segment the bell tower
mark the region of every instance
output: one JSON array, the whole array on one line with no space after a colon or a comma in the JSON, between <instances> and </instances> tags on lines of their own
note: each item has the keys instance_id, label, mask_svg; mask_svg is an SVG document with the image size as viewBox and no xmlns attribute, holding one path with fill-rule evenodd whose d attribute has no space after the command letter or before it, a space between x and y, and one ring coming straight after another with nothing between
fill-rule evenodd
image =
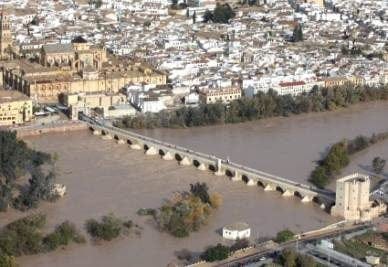
<instances>
[{"instance_id":1,"label":"bell tower","mask_svg":"<svg viewBox=\"0 0 388 267\"><path fill-rule=\"evenodd\" d=\"M0 21L0 58L3 60L10 59L11 55L12 39L11 27L9 17L4 8L1 10Z\"/></svg>"}]
</instances>

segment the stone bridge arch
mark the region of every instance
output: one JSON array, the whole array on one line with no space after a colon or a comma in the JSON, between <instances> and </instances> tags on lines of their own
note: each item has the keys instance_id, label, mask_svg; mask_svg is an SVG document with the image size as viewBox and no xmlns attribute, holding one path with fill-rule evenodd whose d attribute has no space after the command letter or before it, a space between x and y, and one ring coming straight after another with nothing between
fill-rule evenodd
<instances>
[{"instance_id":1,"label":"stone bridge arch","mask_svg":"<svg viewBox=\"0 0 388 267\"><path fill-rule=\"evenodd\" d=\"M257 185L260 187L265 188L265 182L263 182L263 181L259 179L257 182Z\"/></svg>"},{"instance_id":2,"label":"stone bridge arch","mask_svg":"<svg viewBox=\"0 0 388 267\"><path fill-rule=\"evenodd\" d=\"M208 165L208 169L213 172L216 172L217 171L217 167L215 163L212 163Z\"/></svg>"},{"instance_id":3,"label":"stone bridge arch","mask_svg":"<svg viewBox=\"0 0 388 267\"><path fill-rule=\"evenodd\" d=\"M201 165L201 162L199 160L195 159L193 159L193 163L194 167L198 167L197 168Z\"/></svg>"},{"instance_id":4,"label":"stone bridge arch","mask_svg":"<svg viewBox=\"0 0 388 267\"><path fill-rule=\"evenodd\" d=\"M175 155L174 156L177 161L180 162L183 158L179 153L175 153Z\"/></svg>"},{"instance_id":5,"label":"stone bridge arch","mask_svg":"<svg viewBox=\"0 0 388 267\"><path fill-rule=\"evenodd\" d=\"M241 177L242 181L247 184L248 184L249 180L249 178L246 174L242 174Z\"/></svg>"},{"instance_id":6,"label":"stone bridge arch","mask_svg":"<svg viewBox=\"0 0 388 267\"><path fill-rule=\"evenodd\" d=\"M225 175L228 177L232 177L235 176L235 172L237 171L231 171L230 169L226 169L225 171Z\"/></svg>"},{"instance_id":7,"label":"stone bridge arch","mask_svg":"<svg viewBox=\"0 0 388 267\"><path fill-rule=\"evenodd\" d=\"M276 187L276 191L277 191L283 194L286 190L281 187L282 186L277 185Z\"/></svg>"}]
</instances>

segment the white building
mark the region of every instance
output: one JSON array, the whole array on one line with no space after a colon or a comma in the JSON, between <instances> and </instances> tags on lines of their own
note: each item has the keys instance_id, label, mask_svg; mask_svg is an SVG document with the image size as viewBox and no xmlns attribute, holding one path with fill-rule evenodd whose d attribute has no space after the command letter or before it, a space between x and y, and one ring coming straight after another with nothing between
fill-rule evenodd
<instances>
[{"instance_id":1,"label":"white building","mask_svg":"<svg viewBox=\"0 0 388 267\"><path fill-rule=\"evenodd\" d=\"M251 232L251 230L248 224L243 222L239 222L223 227L222 232L223 238L231 240L244 239L250 238Z\"/></svg>"}]
</instances>

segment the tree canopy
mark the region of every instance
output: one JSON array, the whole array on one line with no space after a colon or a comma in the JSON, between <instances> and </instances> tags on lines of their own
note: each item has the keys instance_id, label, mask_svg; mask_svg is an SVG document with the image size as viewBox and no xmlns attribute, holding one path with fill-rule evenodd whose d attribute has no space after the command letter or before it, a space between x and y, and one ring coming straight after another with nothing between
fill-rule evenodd
<instances>
[{"instance_id":1,"label":"tree canopy","mask_svg":"<svg viewBox=\"0 0 388 267\"><path fill-rule=\"evenodd\" d=\"M229 23L229 20L235 17L235 13L229 5L230 4L218 4L212 13L210 10L206 10L203 16L203 20L206 24L208 22L221 23L225 23L223 24Z\"/></svg>"},{"instance_id":2,"label":"tree canopy","mask_svg":"<svg viewBox=\"0 0 388 267\"><path fill-rule=\"evenodd\" d=\"M228 105L220 103L210 104L203 104L196 107L184 107L171 111L162 111L156 114L149 113L134 117L127 117L115 121L114 125L123 128L145 128L166 127L170 128L179 127L190 127L212 125L227 123L236 123L280 116L287 116L304 113L329 111L349 106L357 103L378 100L388 100L388 86L383 86L376 88L366 87L361 87L350 85L345 85L341 87L325 88L314 87L309 93L304 93L293 97L290 95L278 95L274 90L269 90L267 93L259 92L252 98L244 97L233 101Z\"/></svg>"},{"instance_id":3,"label":"tree canopy","mask_svg":"<svg viewBox=\"0 0 388 267\"><path fill-rule=\"evenodd\" d=\"M15 132L5 131L0 131L0 210L5 211L8 207L13 205L15 208L26 209L37 206L37 203L41 200L52 200L50 194L55 178L55 174L53 170L48 174L43 173L40 166L44 164L53 164L51 156L49 154L34 150L28 147L24 141L17 139ZM28 184L26 189L22 190L18 189L21 187L16 186L16 181L20 176L30 174L29 184ZM16 190L19 190L19 195L14 197L12 193Z\"/></svg>"}]
</instances>

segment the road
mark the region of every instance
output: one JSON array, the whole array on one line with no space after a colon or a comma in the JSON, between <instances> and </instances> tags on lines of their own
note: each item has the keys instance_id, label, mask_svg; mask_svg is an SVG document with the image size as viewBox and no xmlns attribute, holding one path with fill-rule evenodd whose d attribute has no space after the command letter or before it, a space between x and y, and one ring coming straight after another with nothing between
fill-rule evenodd
<instances>
[{"instance_id":1,"label":"road","mask_svg":"<svg viewBox=\"0 0 388 267\"><path fill-rule=\"evenodd\" d=\"M272 258L275 253L284 249L289 248L294 248L309 242L320 240L326 238L332 238L341 234L345 234L349 232L366 228L371 227L369 223L364 225L359 225L337 229L335 229L326 233L318 234L301 238L297 240L294 240L281 244L278 248L265 250L249 255L236 259L234 259L224 263L216 265L214 266L221 267L228 267L241 266L248 263L259 262L262 257L268 258Z\"/></svg>"}]
</instances>

